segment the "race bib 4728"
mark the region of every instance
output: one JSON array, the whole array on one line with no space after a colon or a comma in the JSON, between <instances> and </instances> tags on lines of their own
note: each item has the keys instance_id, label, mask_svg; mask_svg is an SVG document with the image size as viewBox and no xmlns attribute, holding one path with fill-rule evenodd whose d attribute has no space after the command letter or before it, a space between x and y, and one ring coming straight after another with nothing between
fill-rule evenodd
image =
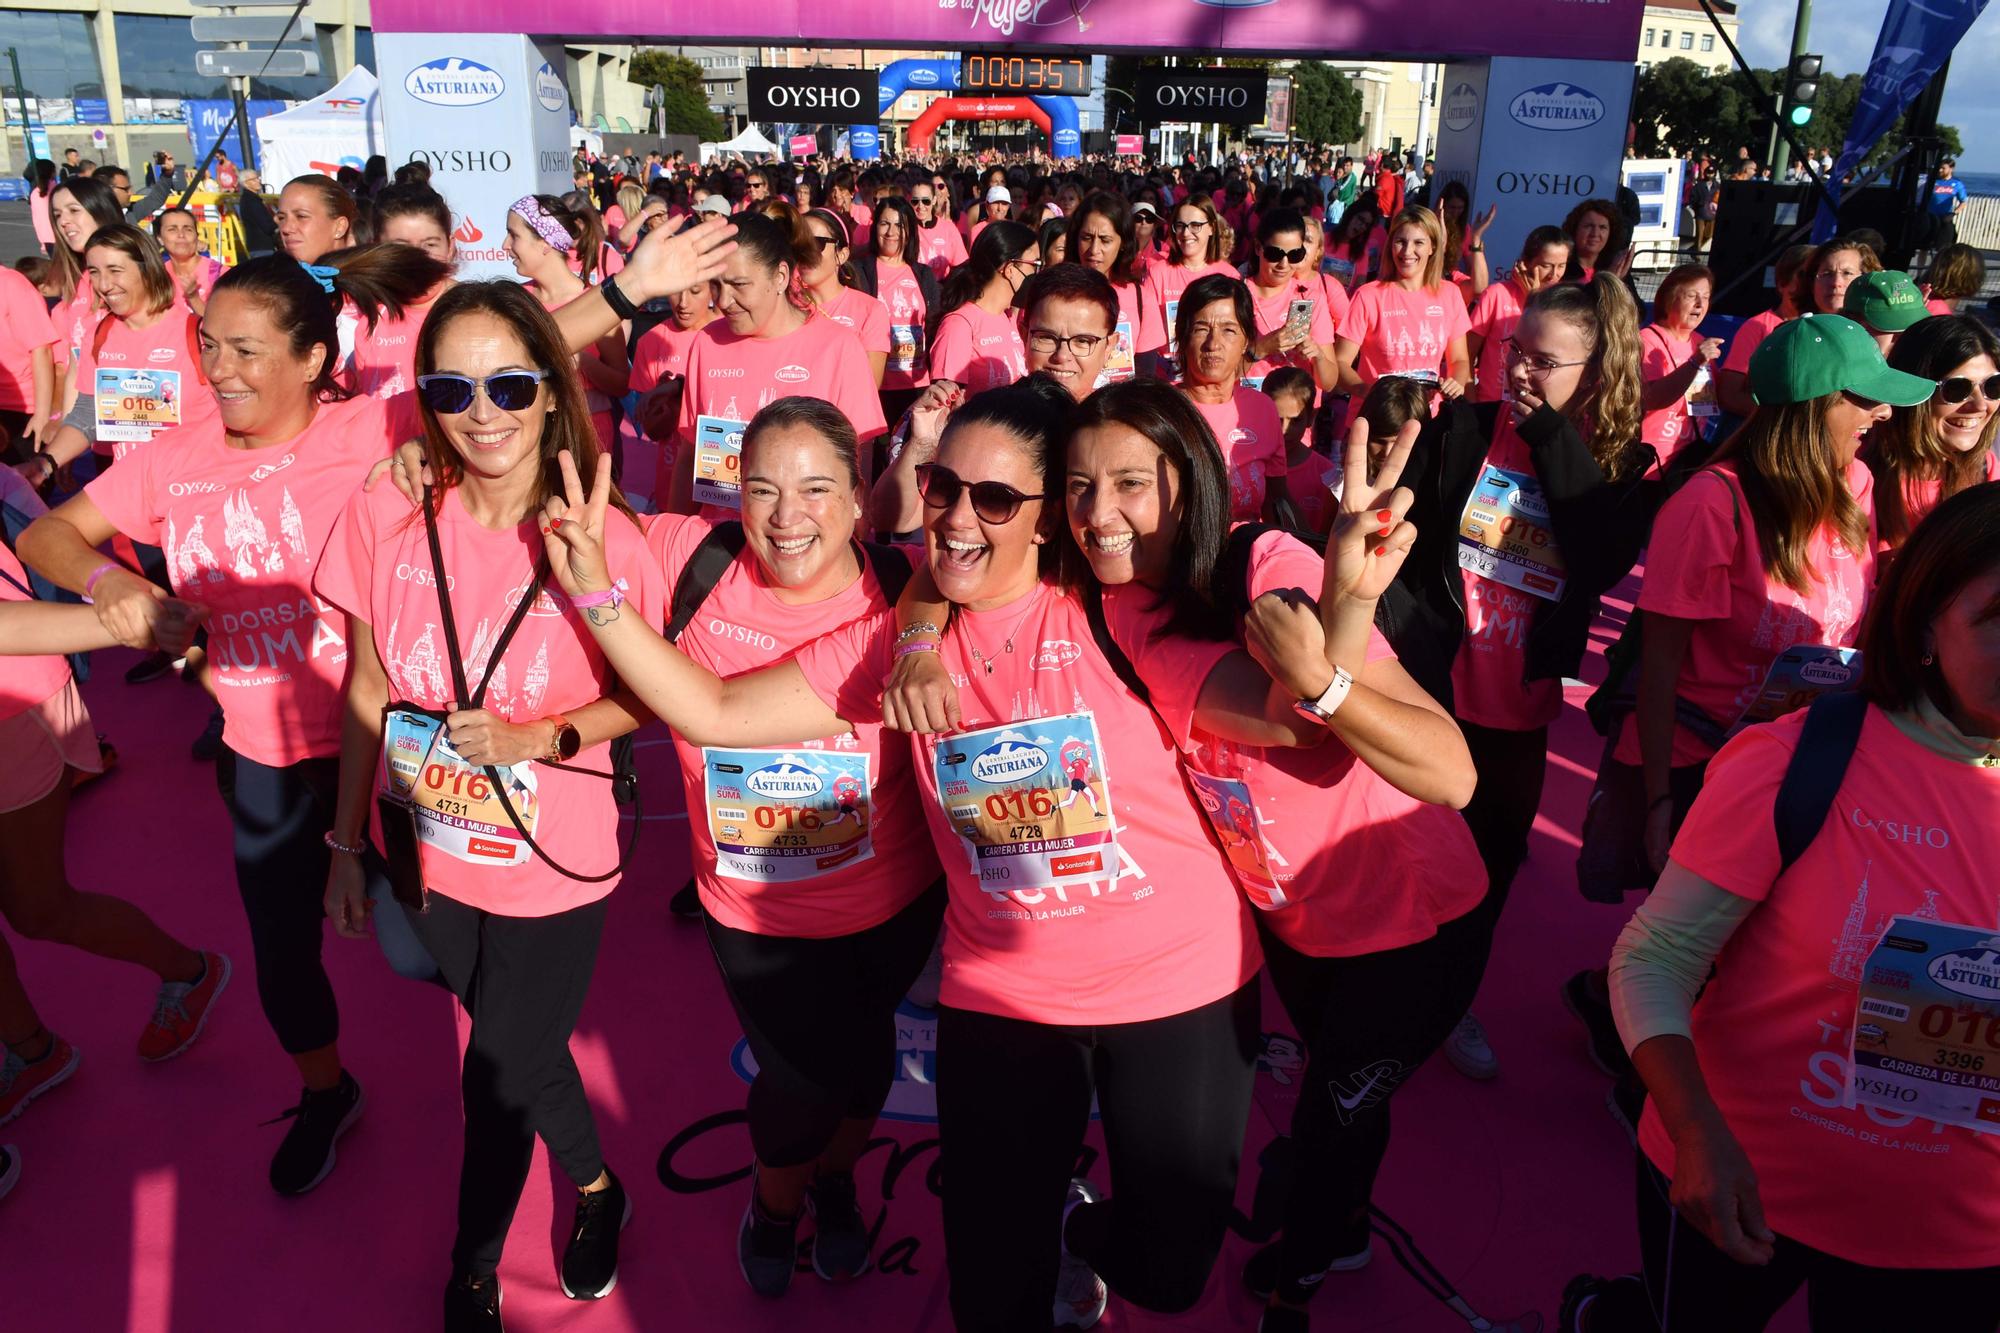
<instances>
[{"instance_id":1,"label":"race bib 4728","mask_svg":"<svg viewBox=\"0 0 2000 1333\"><path fill-rule=\"evenodd\" d=\"M1094 716L1086 712L1016 722L942 738L932 753L941 803L967 854L981 888L991 891L1038 888L1115 876L1119 870L1113 804Z\"/></svg>"}]
</instances>

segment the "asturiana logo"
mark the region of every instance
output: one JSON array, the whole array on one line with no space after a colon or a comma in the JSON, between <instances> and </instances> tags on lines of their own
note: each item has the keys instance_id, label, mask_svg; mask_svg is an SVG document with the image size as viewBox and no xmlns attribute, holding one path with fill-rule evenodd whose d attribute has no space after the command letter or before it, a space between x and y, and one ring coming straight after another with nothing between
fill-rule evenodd
<instances>
[{"instance_id":1,"label":"asturiana logo","mask_svg":"<svg viewBox=\"0 0 2000 1333\"><path fill-rule=\"evenodd\" d=\"M1800 667L1800 678L1807 683L1819 686L1829 687L1846 685L1852 678L1854 673L1852 668L1838 661L1828 660L1808 661Z\"/></svg>"},{"instance_id":2,"label":"asturiana logo","mask_svg":"<svg viewBox=\"0 0 2000 1333\"><path fill-rule=\"evenodd\" d=\"M1454 132L1460 132L1470 127L1476 119L1479 102L1478 93L1469 82L1461 81L1452 88L1443 101L1442 120L1445 127Z\"/></svg>"},{"instance_id":3,"label":"asturiana logo","mask_svg":"<svg viewBox=\"0 0 2000 1333\"><path fill-rule=\"evenodd\" d=\"M1049 757L1046 751L1023 736L1013 733L1005 733L991 746L973 758L970 767L971 776L984 783L997 785L1031 778L1048 767Z\"/></svg>"},{"instance_id":4,"label":"asturiana logo","mask_svg":"<svg viewBox=\"0 0 2000 1333\"><path fill-rule=\"evenodd\" d=\"M1990 949L1966 949L1940 954L1929 963L1926 969L1930 978L1940 986L1955 993L1989 1001L2000 1000L2000 954Z\"/></svg>"},{"instance_id":5,"label":"asturiana logo","mask_svg":"<svg viewBox=\"0 0 2000 1333\"><path fill-rule=\"evenodd\" d=\"M1509 113L1517 122L1529 128L1552 131L1568 131L1591 127L1605 118L1606 110L1603 101L1589 90L1564 82L1553 82L1525 90L1514 98L1509 105Z\"/></svg>"},{"instance_id":6,"label":"asturiana logo","mask_svg":"<svg viewBox=\"0 0 2000 1333\"><path fill-rule=\"evenodd\" d=\"M787 364L777 369L773 374L773 378L782 382L791 383L798 383L806 381L810 376L810 372L806 367L796 364Z\"/></svg>"},{"instance_id":7,"label":"asturiana logo","mask_svg":"<svg viewBox=\"0 0 2000 1333\"><path fill-rule=\"evenodd\" d=\"M505 83L497 72L482 64L459 57L446 57L422 65L411 71L405 82L406 92L420 101L443 107L471 107L494 101L505 92Z\"/></svg>"},{"instance_id":8,"label":"asturiana logo","mask_svg":"<svg viewBox=\"0 0 2000 1333\"><path fill-rule=\"evenodd\" d=\"M909 83L915 86L928 87L936 85L939 79L938 72L934 69L926 67L919 67L909 71L907 78Z\"/></svg>"},{"instance_id":9,"label":"asturiana logo","mask_svg":"<svg viewBox=\"0 0 2000 1333\"><path fill-rule=\"evenodd\" d=\"M820 794L824 788L823 780L793 757L789 757L757 770L745 779L744 785L757 795L771 799L798 801L808 800Z\"/></svg>"},{"instance_id":10,"label":"asturiana logo","mask_svg":"<svg viewBox=\"0 0 2000 1333\"><path fill-rule=\"evenodd\" d=\"M541 106L550 111L562 111L567 103L566 87L549 63L545 61L540 66L535 75L534 81L535 95Z\"/></svg>"}]
</instances>

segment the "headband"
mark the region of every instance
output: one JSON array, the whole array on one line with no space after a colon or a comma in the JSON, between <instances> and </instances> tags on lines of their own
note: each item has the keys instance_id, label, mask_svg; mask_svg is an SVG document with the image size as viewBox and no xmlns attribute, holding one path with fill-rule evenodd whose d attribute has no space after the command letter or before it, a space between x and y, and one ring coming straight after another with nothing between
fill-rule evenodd
<instances>
[{"instance_id":1,"label":"headband","mask_svg":"<svg viewBox=\"0 0 2000 1333\"><path fill-rule=\"evenodd\" d=\"M531 194L516 201L509 211L519 216L549 245L558 251L567 253L575 248L576 242L559 220Z\"/></svg>"}]
</instances>

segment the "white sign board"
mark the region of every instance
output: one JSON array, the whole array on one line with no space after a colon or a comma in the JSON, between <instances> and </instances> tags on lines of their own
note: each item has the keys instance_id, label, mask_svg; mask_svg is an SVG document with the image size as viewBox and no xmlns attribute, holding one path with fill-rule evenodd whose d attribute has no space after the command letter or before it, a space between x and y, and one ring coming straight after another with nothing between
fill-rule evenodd
<instances>
[{"instance_id":1,"label":"white sign board","mask_svg":"<svg viewBox=\"0 0 2000 1333\"><path fill-rule=\"evenodd\" d=\"M1640 220L1634 231L1633 249L1670 248L1681 234L1685 163L1680 159L1628 159L1622 163L1622 181L1639 198ZM1639 261L1649 267L1658 267L1649 256ZM1672 257L1663 255L1657 258L1667 263L1673 262Z\"/></svg>"}]
</instances>

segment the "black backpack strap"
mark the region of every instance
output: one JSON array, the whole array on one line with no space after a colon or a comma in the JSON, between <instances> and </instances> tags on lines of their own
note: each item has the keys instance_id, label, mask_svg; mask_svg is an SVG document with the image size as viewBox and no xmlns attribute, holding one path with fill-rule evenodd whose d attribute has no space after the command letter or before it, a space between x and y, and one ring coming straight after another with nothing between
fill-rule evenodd
<instances>
[{"instance_id":1,"label":"black backpack strap","mask_svg":"<svg viewBox=\"0 0 2000 1333\"><path fill-rule=\"evenodd\" d=\"M1111 634L1103 607L1101 590L1094 580L1084 582L1081 597L1094 642L1119 680L1151 710L1153 706L1149 689L1141 678L1129 657Z\"/></svg>"},{"instance_id":2,"label":"black backpack strap","mask_svg":"<svg viewBox=\"0 0 2000 1333\"><path fill-rule=\"evenodd\" d=\"M867 563L888 602L893 605L898 602L912 574L912 567L909 558L893 545L871 541L860 542Z\"/></svg>"},{"instance_id":3,"label":"black backpack strap","mask_svg":"<svg viewBox=\"0 0 2000 1333\"><path fill-rule=\"evenodd\" d=\"M668 643L675 643L743 549L746 541L740 522L728 521L716 525L692 552L675 584L670 616L662 635Z\"/></svg>"},{"instance_id":4,"label":"black backpack strap","mask_svg":"<svg viewBox=\"0 0 2000 1333\"><path fill-rule=\"evenodd\" d=\"M1793 865L1817 837L1843 782L1867 716L1868 697L1856 690L1820 696L1809 706L1796 749L1788 763L1774 802L1773 816L1781 859L1781 872Z\"/></svg>"}]
</instances>

